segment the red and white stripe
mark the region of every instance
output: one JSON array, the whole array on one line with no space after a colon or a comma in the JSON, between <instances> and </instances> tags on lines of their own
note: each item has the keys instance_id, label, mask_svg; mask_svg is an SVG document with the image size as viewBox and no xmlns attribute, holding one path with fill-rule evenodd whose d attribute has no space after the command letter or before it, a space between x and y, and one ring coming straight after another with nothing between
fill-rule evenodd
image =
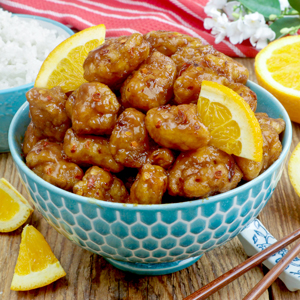
<instances>
[{"instance_id":1,"label":"red and white stripe","mask_svg":"<svg viewBox=\"0 0 300 300\"><path fill-rule=\"evenodd\" d=\"M254 57L258 52L248 43L244 43L240 45L233 45L227 39L218 44L214 43L215 37L203 28L203 22L206 17L204 8L208 0L146 0L142 1L134 0L31 0L0 0L0 5L5 9L14 13L32 14L49 18L71 26L79 30L98 24L105 24L108 37L131 34L135 32L144 33L155 30L164 30L181 32L196 37L200 37L204 44L211 44L218 50L232 57Z\"/></svg>"}]
</instances>

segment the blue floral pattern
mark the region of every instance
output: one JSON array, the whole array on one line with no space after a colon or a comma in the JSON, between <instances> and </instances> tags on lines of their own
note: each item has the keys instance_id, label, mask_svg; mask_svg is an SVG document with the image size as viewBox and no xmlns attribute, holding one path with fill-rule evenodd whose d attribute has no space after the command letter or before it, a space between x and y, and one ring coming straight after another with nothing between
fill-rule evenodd
<instances>
[{"instance_id":1,"label":"blue floral pattern","mask_svg":"<svg viewBox=\"0 0 300 300\"><path fill-rule=\"evenodd\" d=\"M277 241L268 231L257 218L253 221L240 233L239 238L244 247L247 254L251 256L265 249L273 244ZM288 266L285 270L279 277L285 284L289 290L294 291L300 289L300 258L295 258ZM275 265L285 256L288 251L287 249L282 249L265 260L263 264L267 266L270 269Z\"/></svg>"}]
</instances>

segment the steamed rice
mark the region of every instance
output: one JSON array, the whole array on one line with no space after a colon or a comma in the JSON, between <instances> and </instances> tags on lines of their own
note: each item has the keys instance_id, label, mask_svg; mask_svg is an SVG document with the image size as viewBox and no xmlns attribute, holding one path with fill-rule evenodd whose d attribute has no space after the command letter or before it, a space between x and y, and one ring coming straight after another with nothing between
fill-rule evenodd
<instances>
[{"instance_id":1,"label":"steamed rice","mask_svg":"<svg viewBox=\"0 0 300 300\"><path fill-rule=\"evenodd\" d=\"M0 47L1 51L0 60L0 89L4 89L29 83L34 82L40 68L43 62L50 52L60 43L66 38L58 34L56 30L51 30L41 27L36 20L24 21L20 18L4 10L0 9Z\"/></svg>"}]
</instances>

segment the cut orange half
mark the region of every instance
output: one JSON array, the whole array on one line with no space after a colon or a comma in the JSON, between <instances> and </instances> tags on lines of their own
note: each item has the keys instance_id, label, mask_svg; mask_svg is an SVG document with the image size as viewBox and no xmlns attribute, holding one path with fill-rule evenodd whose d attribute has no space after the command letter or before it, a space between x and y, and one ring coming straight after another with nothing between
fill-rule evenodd
<instances>
[{"instance_id":1,"label":"cut orange half","mask_svg":"<svg viewBox=\"0 0 300 300\"><path fill-rule=\"evenodd\" d=\"M66 275L66 274L59 262L52 252L50 247L40 232L31 225L26 225L23 230L22 235L19 254L16 265L11 286L11 290L20 291L25 291L45 286Z\"/></svg>"},{"instance_id":2,"label":"cut orange half","mask_svg":"<svg viewBox=\"0 0 300 300\"><path fill-rule=\"evenodd\" d=\"M296 122L300 123L300 71L300 35L295 36L290 36L276 40L260 51L255 59L255 70L257 78L259 84L273 94L283 105L286 109L291 119Z\"/></svg>"},{"instance_id":3,"label":"cut orange half","mask_svg":"<svg viewBox=\"0 0 300 300\"><path fill-rule=\"evenodd\" d=\"M207 81L203 81L197 105L198 111L198 116L203 124L208 127L212 138L209 144L214 146L224 151L229 154L233 154L242 157L258 162L262 160L262 152L263 140L259 123L249 105L235 92L227 87L214 82Z\"/></svg>"},{"instance_id":4,"label":"cut orange half","mask_svg":"<svg viewBox=\"0 0 300 300\"><path fill-rule=\"evenodd\" d=\"M84 70L83 69L83 63L89 52L103 43L105 39L105 27L102 23L101 25L94 26L81 31L71 36L56 47L48 56L44 62L37 76L34 86L40 88L46 88L50 89L56 86L61 86L64 93L74 90L86 81L83 77Z\"/></svg>"},{"instance_id":5,"label":"cut orange half","mask_svg":"<svg viewBox=\"0 0 300 300\"><path fill-rule=\"evenodd\" d=\"M1 178L0 181L0 232L10 232L15 230L25 223L33 211L32 207L31 207L27 201L12 185L3 178Z\"/></svg>"},{"instance_id":6,"label":"cut orange half","mask_svg":"<svg viewBox=\"0 0 300 300\"><path fill-rule=\"evenodd\" d=\"M299 197L300 197L300 142L293 151L288 163L288 172L290 181L292 185Z\"/></svg>"}]
</instances>

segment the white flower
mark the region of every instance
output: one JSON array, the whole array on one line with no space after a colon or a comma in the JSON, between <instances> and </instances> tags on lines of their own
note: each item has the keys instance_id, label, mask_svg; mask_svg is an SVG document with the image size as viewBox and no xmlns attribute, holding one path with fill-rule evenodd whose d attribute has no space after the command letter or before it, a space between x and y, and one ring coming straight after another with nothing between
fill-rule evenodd
<instances>
[{"instance_id":1,"label":"white flower","mask_svg":"<svg viewBox=\"0 0 300 300\"><path fill-rule=\"evenodd\" d=\"M215 35L215 44L220 43L227 36L232 44L242 43L245 40L250 38L250 43L258 49L261 49L266 46L269 40L271 41L275 39L275 32L271 30L267 24L263 15L258 12L247 14L240 8L233 9L241 4L237 1L232 1L227 3L227 0L210 0L205 7L205 12L210 18L206 18L204 21L204 28L210 30L212 35ZM283 3L289 0L280 0L282 5L288 5ZM238 14L234 18L234 13ZM235 20L240 15L239 19Z\"/></svg>"},{"instance_id":2,"label":"white flower","mask_svg":"<svg viewBox=\"0 0 300 300\"><path fill-rule=\"evenodd\" d=\"M227 18L226 14L223 13L222 16L220 13L217 17L211 18L206 18L204 21L204 28L209 30L212 29L211 34L215 35L216 36L215 43L217 44L221 42L225 37L227 34L227 28L229 24L228 18Z\"/></svg>"},{"instance_id":3,"label":"white flower","mask_svg":"<svg viewBox=\"0 0 300 300\"><path fill-rule=\"evenodd\" d=\"M218 17L216 16L221 13L217 10L219 10L223 9L224 6L227 2L227 0L210 0L207 4L204 9L205 13L210 17Z\"/></svg>"},{"instance_id":4,"label":"white flower","mask_svg":"<svg viewBox=\"0 0 300 300\"><path fill-rule=\"evenodd\" d=\"M249 27L252 31L252 29L256 29L264 25L265 25L265 19L263 15L257 12L251 14L245 15L244 20L245 25Z\"/></svg>"},{"instance_id":5,"label":"white flower","mask_svg":"<svg viewBox=\"0 0 300 300\"><path fill-rule=\"evenodd\" d=\"M286 8L289 8L290 6L290 5L288 1L289 0L279 0L280 4L280 8L282 11Z\"/></svg>"},{"instance_id":6,"label":"white flower","mask_svg":"<svg viewBox=\"0 0 300 300\"><path fill-rule=\"evenodd\" d=\"M230 1L232 2L227 2L223 8L223 10L227 15L229 20L234 20L233 13L237 13L238 14L242 13L242 17L243 16L245 15L245 11L241 12L240 8L238 8L234 9L235 6L239 6L241 3L237 1Z\"/></svg>"},{"instance_id":7,"label":"white flower","mask_svg":"<svg viewBox=\"0 0 300 300\"><path fill-rule=\"evenodd\" d=\"M253 46L256 46L257 49L261 49L267 46L269 39L270 41L274 40L276 35L275 32L266 25L264 26L262 26L256 30L255 34L250 37L250 41Z\"/></svg>"},{"instance_id":8,"label":"white flower","mask_svg":"<svg viewBox=\"0 0 300 300\"><path fill-rule=\"evenodd\" d=\"M237 21L231 22L229 24L227 28L227 37L229 37L231 43L233 44L242 43L244 40L249 38L250 36L246 33L248 32L245 24L242 19L238 19Z\"/></svg>"}]
</instances>

